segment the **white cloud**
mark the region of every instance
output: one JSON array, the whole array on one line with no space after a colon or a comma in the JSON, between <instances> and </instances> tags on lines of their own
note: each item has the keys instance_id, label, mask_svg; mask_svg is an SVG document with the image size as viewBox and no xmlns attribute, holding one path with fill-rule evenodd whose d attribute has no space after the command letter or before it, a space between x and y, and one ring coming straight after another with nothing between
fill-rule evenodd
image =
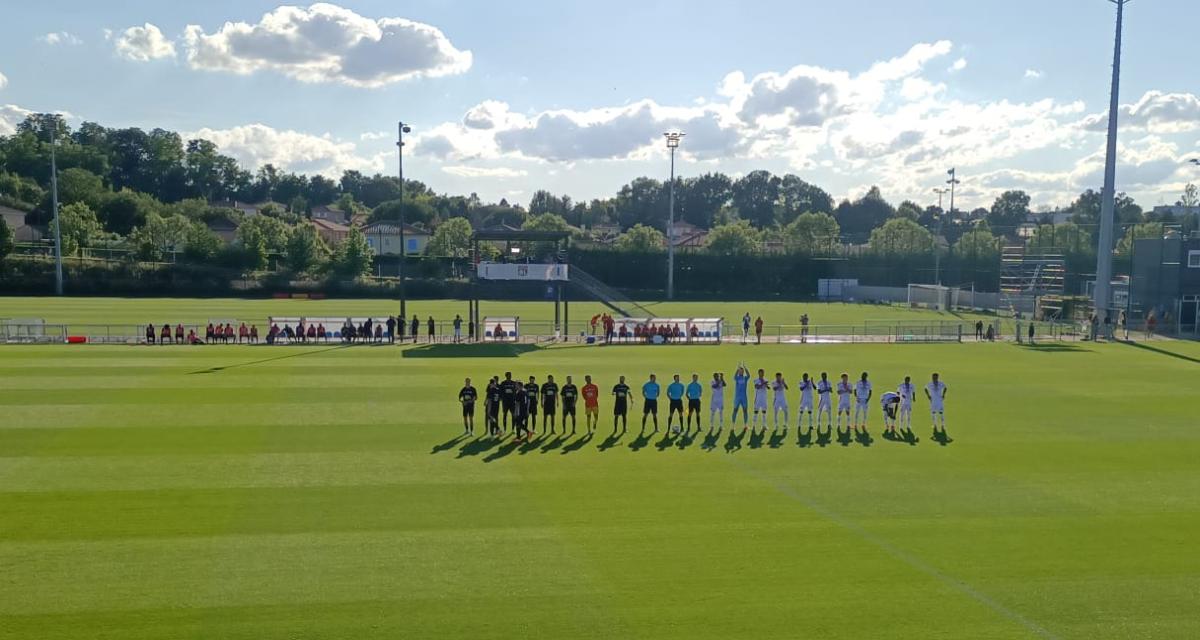
<instances>
[{"instance_id":1,"label":"white cloud","mask_svg":"<svg viewBox=\"0 0 1200 640\"><path fill-rule=\"evenodd\" d=\"M959 57L948 69L951 72L957 72L962 70L966 68L969 62L964 58Z\"/></svg>"},{"instance_id":2,"label":"white cloud","mask_svg":"<svg viewBox=\"0 0 1200 640\"><path fill-rule=\"evenodd\" d=\"M8 84L8 80L6 76L2 73L0 73L0 89L6 88Z\"/></svg>"},{"instance_id":3,"label":"white cloud","mask_svg":"<svg viewBox=\"0 0 1200 640\"><path fill-rule=\"evenodd\" d=\"M359 155L356 143L336 140L329 136L318 136L290 130L278 130L262 124L252 124L219 130L206 128L185 134L186 139L199 138L208 140L217 145L221 152L233 157L248 167L256 168L269 163L281 169L302 173L336 176L349 169L371 172L382 171L384 159L390 154L384 152L368 158Z\"/></svg>"},{"instance_id":4,"label":"white cloud","mask_svg":"<svg viewBox=\"0 0 1200 640\"><path fill-rule=\"evenodd\" d=\"M387 131L379 131L377 132L367 132L360 134L360 140L366 141L381 140L390 138L393 134Z\"/></svg>"},{"instance_id":5,"label":"white cloud","mask_svg":"<svg viewBox=\"0 0 1200 640\"><path fill-rule=\"evenodd\" d=\"M78 45L82 44L82 40L73 34L65 31L51 32L39 37L38 40L49 45Z\"/></svg>"},{"instance_id":6,"label":"white cloud","mask_svg":"<svg viewBox=\"0 0 1200 640\"><path fill-rule=\"evenodd\" d=\"M174 57L176 53L174 44L166 38L158 27L150 23L144 25L127 28L116 37L115 47L118 54L128 59L141 62L157 59Z\"/></svg>"},{"instance_id":7,"label":"white cloud","mask_svg":"<svg viewBox=\"0 0 1200 640\"><path fill-rule=\"evenodd\" d=\"M520 170L503 167L478 167L463 165L448 165L441 168L442 171L448 174L460 177L469 178L484 178L507 179L526 176L527 172L524 170Z\"/></svg>"},{"instance_id":8,"label":"white cloud","mask_svg":"<svg viewBox=\"0 0 1200 640\"><path fill-rule=\"evenodd\" d=\"M247 74L262 70L272 70L304 82L336 82L352 86L374 88L418 77L433 77L462 73L472 66L472 52L457 49L437 27L401 18L368 18L334 4L318 3L306 8L283 5L264 15L257 24L227 22L211 35L196 25L188 25L184 37L189 65L195 69Z\"/></svg>"},{"instance_id":9,"label":"white cloud","mask_svg":"<svg viewBox=\"0 0 1200 640\"><path fill-rule=\"evenodd\" d=\"M1030 68L1024 71L1024 78L1029 79L1040 79L1045 75L1042 71Z\"/></svg>"},{"instance_id":10,"label":"white cloud","mask_svg":"<svg viewBox=\"0 0 1200 640\"><path fill-rule=\"evenodd\" d=\"M1144 130L1154 133L1177 133L1193 131L1200 129L1200 97L1190 93L1167 93L1159 91L1148 91L1135 103L1121 105L1118 112L1121 129L1135 129ZM1107 128L1108 112L1088 115L1078 123L1085 130L1093 132L1105 132Z\"/></svg>"},{"instance_id":11,"label":"white cloud","mask_svg":"<svg viewBox=\"0 0 1200 640\"><path fill-rule=\"evenodd\" d=\"M0 105L0 135L10 135L14 133L17 125L33 112L15 105L9 104L4 105Z\"/></svg>"}]
</instances>

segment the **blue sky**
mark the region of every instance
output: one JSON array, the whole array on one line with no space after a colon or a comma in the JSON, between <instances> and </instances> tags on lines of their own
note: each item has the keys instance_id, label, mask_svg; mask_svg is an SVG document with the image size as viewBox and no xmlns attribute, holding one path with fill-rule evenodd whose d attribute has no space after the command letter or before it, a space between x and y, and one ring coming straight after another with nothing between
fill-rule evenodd
<instances>
[{"instance_id":1,"label":"blue sky","mask_svg":"<svg viewBox=\"0 0 1200 640\"><path fill-rule=\"evenodd\" d=\"M0 33L0 133L29 111L60 111L111 126L163 127L211 139L250 166L267 161L295 170L339 175L343 169L395 172L394 123L401 117L415 128L405 161L406 173L440 190L522 201L542 187L580 199L609 195L634 176L666 174L661 132L676 127L689 133L677 167L681 176L716 170L738 175L758 168L798 174L840 197L855 196L877 183L889 199L929 202L947 167L956 166L963 181L963 207L987 205L1001 189L1025 188L1041 206L1064 205L1083 188L1098 187L1115 8L1104 0L982 2L849 0L834 2L551 2L351 1L284 8L277 2L10 2ZM1200 4L1192 0L1144 0L1128 5L1123 76L1120 186L1146 205L1170 203L1198 172L1182 162L1200 154L1200 100L1197 96L1195 25L1200 24Z\"/></svg>"}]
</instances>

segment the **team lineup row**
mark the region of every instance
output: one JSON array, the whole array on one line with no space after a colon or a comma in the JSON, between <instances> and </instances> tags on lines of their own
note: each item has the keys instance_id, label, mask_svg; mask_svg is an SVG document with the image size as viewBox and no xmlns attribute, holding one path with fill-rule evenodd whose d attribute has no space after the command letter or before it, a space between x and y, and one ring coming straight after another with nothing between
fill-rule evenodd
<instances>
[{"instance_id":1,"label":"team lineup row","mask_svg":"<svg viewBox=\"0 0 1200 640\"><path fill-rule=\"evenodd\" d=\"M489 435L500 435L511 426L518 440L526 440L536 428L540 405L544 432L554 433L561 404L561 427L565 434L568 417L574 434L576 428L576 407L579 397L583 397L586 429L589 434L598 426L600 390L588 374L581 389L567 375L561 389L551 374L539 385L534 375L525 384L513 379L512 372L506 372L503 379L496 375L489 380L484 393L484 418ZM845 372L835 384L824 371L817 380L804 373L796 388L799 392L798 429L803 429L806 415L808 431L832 433L834 426L833 395L837 396L836 426L839 437L843 434L843 418L847 435L867 434L870 402L875 393L867 371L853 385ZM789 423L788 383L779 371L769 380L761 368L752 380L748 367L740 363L734 375L731 424L735 429L740 410L743 432L751 427L766 431L771 413L773 430L787 430ZM694 372L686 386L676 373L665 391L668 402L667 429L679 434L686 427L689 433L694 420L697 431L702 430L702 401L707 385L709 402L709 431L724 429L725 374L717 372L705 386ZM880 397L886 437L912 436L912 410L917 398L917 388L908 375L895 391L884 392ZM923 389L932 417L934 438L946 438L945 403L948 388L935 372ZM633 391L622 375L613 389L613 435L625 432ZM663 391L654 373L641 387L643 432L649 419L658 432L658 400ZM457 398L462 406L464 435L474 435L474 416L478 393L468 377ZM749 387L754 386L752 415ZM673 424L678 413L678 425Z\"/></svg>"}]
</instances>

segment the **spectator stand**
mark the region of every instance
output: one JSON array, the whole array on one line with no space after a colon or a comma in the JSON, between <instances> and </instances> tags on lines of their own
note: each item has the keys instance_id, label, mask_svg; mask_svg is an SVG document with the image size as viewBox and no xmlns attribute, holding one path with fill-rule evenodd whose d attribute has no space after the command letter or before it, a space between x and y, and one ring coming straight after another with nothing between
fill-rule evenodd
<instances>
[{"instance_id":1,"label":"spectator stand","mask_svg":"<svg viewBox=\"0 0 1200 640\"><path fill-rule=\"evenodd\" d=\"M272 327L277 326L282 333L289 326L295 333L302 324L306 334L303 338L298 336L290 339L281 337L272 343L276 344L291 344L315 342L324 343L349 339L343 335L343 327L349 322L356 328L355 341L370 342L375 340L374 330L376 326L381 327L380 339L390 341L391 336L387 327L387 313L375 316L308 317L286 316L272 316L268 318L267 326L259 328L260 341L265 342L270 333ZM307 337L307 327L323 326L325 330L325 337L316 336L312 338ZM357 332L369 319L372 324L372 334L368 339Z\"/></svg>"},{"instance_id":2,"label":"spectator stand","mask_svg":"<svg viewBox=\"0 0 1200 640\"><path fill-rule=\"evenodd\" d=\"M614 340L619 343L642 344L720 344L724 333L723 318L623 317L615 320L614 329ZM675 327L679 327L679 333L674 332Z\"/></svg>"},{"instance_id":3,"label":"spectator stand","mask_svg":"<svg viewBox=\"0 0 1200 640\"><path fill-rule=\"evenodd\" d=\"M518 342L521 338L519 317L485 317L484 322L482 336L483 341L488 342Z\"/></svg>"}]
</instances>

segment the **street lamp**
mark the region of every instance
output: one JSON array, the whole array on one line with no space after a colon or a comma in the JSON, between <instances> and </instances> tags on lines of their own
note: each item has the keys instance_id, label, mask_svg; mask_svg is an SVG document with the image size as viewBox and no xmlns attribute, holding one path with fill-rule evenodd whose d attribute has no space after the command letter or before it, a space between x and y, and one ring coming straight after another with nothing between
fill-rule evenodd
<instances>
[{"instance_id":1,"label":"street lamp","mask_svg":"<svg viewBox=\"0 0 1200 640\"><path fill-rule=\"evenodd\" d=\"M674 220L674 181L675 151L679 147L681 140L686 134L681 132L664 132L667 146L670 152L669 213L667 231L668 264L667 285L667 299L672 301L674 293L674 248L675 242L673 226Z\"/></svg>"},{"instance_id":2,"label":"street lamp","mask_svg":"<svg viewBox=\"0 0 1200 640\"><path fill-rule=\"evenodd\" d=\"M56 134L56 123L52 123L50 135L52 200L56 269L55 292L57 296L63 296L63 274L61 228L59 212L56 158L56 149L57 145Z\"/></svg>"},{"instance_id":3,"label":"street lamp","mask_svg":"<svg viewBox=\"0 0 1200 640\"><path fill-rule=\"evenodd\" d=\"M939 211L942 210L943 202L943 195L950 192L950 190L946 188L935 188L931 190L938 195L938 207Z\"/></svg>"},{"instance_id":4,"label":"street lamp","mask_svg":"<svg viewBox=\"0 0 1200 640\"><path fill-rule=\"evenodd\" d=\"M399 226L400 256L399 272L400 314L401 322L406 318L405 271L406 247L405 238L404 187L403 164L403 134L411 132L411 127L403 122L398 122L398 139L396 144L398 149L399 206L400 214ZM382 258L382 246L380 246L380 255Z\"/></svg>"}]
</instances>

